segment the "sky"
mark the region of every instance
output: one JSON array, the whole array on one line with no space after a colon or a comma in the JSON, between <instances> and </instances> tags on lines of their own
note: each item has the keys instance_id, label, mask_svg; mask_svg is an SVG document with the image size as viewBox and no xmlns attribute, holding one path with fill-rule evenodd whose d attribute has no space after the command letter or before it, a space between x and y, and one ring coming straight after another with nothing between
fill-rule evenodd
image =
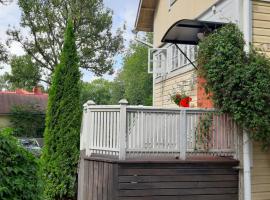
<instances>
[{"instance_id":1,"label":"sky","mask_svg":"<svg viewBox=\"0 0 270 200\"><path fill-rule=\"evenodd\" d=\"M115 31L118 27L122 27L125 22L126 26L126 30L123 36L125 40L125 45L127 48L128 42L134 38L134 36L131 31L134 28L139 0L104 0L104 5L109 8L113 10L113 31ZM0 5L0 41L3 42L7 39L6 31L10 25L10 28L14 26L18 27L20 22L20 17L21 13L19 8L16 3L16 1L12 1L14 2L6 6ZM12 43L11 47L9 50L10 53L14 55L23 55L24 52L18 43ZM83 76L83 80L88 82L96 78L93 74L86 70L82 70ZM114 67L116 72L122 65L122 57L123 56L119 55L114 58L115 59L115 63ZM11 70L9 66L4 66L4 69L0 70L0 75ZM104 78L111 80L114 78L114 75L104 75Z\"/></svg>"}]
</instances>

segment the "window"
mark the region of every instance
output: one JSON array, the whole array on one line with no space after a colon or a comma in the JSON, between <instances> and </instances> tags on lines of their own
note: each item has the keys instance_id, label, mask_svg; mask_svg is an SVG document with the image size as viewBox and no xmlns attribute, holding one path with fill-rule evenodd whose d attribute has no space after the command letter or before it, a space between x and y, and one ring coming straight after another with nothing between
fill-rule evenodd
<instances>
[{"instance_id":1,"label":"window","mask_svg":"<svg viewBox=\"0 0 270 200\"><path fill-rule=\"evenodd\" d=\"M179 54L178 51L178 50L174 44L171 49L172 50L171 54L172 56L171 60L172 60L171 66L172 64L172 70L178 68L179 64L178 59L179 56L177 55Z\"/></svg>"},{"instance_id":2,"label":"window","mask_svg":"<svg viewBox=\"0 0 270 200\"><path fill-rule=\"evenodd\" d=\"M188 57L187 45L184 45L182 50ZM183 55L184 59L183 63L185 66L188 62L187 58Z\"/></svg>"},{"instance_id":3,"label":"window","mask_svg":"<svg viewBox=\"0 0 270 200\"><path fill-rule=\"evenodd\" d=\"M148 73L153 73L154 77L164 76L162 75L167 71L165 71L167 68L167 48L149 48L148 51Z\"/></svg>"},{"instance_id":4,"label":"window","mask_svg":"<svg viewBox=\"0 0 270 200\"><path fill-rule=\"evenodd\" d=\"M156 56L155 54L156 66L154 68L154 72L157 78L158 77L159 77L163 75L165 67L166 67L166 58L163 52L159 52Z\"/></svg>"},{"instance_id":5,"label":"window","mask_svg":"<svg viewBox=\"0 0 270 200\"><path fill-rule=\"evenodd\" d=\"M185 57L174 44L168 44L161 48L149 48L148 51L148 73L152 73L155 78L163 76L166 74L183 67L190 65L189 61ZM179 48L183 51L192 62L196 60L197 59L197 55L198 47L195 45L188 45L178 44Z\"/></svg>"},{"instance_id":6,"label":"window","mask_svg":"<svg viewBox=\"0 0 270 200\"><path fill-rule=\"evenodd\" d=\"M169 51L168 52L168 67L167 72L169 72L182 67L183 67L190 64L188 60L178 49L175 45L172 45L168 47ZM181 49L187 56L191 61L195 61L197 57L197 46L195 45L178 45Z\"/></svg>"},{"instance_id":7,"label":"window","mask_svg":"<svg viewBox=\"0 0 270 200\"><path fill-rule=\"evenodd\" d=\"M194 61L197 60L198 56L198 46L196 45L194 45Z\"/></svg>"},{"instance_id":8,"label":"window","mask_svg":"<svg viewBox=\"0 0 270 200\"><path fill-rule=\"evenodd\" d=\"M194 50L193 46L189 46L188 51L189 49L188 53L188 56L191 61L195 60L194 59Z\"/></svg>"}]
</instances>

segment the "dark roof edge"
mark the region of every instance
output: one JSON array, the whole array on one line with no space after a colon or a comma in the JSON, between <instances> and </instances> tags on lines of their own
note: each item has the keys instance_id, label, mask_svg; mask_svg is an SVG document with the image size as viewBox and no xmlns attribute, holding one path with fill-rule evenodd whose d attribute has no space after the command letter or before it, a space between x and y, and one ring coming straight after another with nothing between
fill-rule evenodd
<instances>
[{"instance_id":1,"label":"dark roof edge","mask_svg":"<svg viewBox=\"0 0 270 200\"><path fill-rule=\"evenodd\" d=\"M179 20L171 25L164 35L161 40L162 43L175 43L172 41L169 42L165 41L165 38L172 28L177 24L183 21L191 21L189 22L196 21L202 23L209 23L207 24L211 23L210 21L206 21L194 19L195 20L186 19L183 19ZM217 24L223 24L225 23L219 22L214 22ZM192 43L187 43L189 41L187 41L186 40L186 44L190 44ZM195 44L194 42L193 44Z\"/></svg>"}]
</instances>

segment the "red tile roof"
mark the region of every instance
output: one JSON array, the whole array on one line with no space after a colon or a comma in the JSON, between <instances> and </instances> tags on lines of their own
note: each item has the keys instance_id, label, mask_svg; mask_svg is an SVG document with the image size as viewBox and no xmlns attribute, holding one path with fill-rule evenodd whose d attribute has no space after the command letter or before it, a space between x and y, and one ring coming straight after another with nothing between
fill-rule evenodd
<instances>
[{"instance_id":1,"label":"red tile roof","mask_svg":"<svg viewBox=\"0 0 270 200\"><path fill-rule=\"evenodd\" d=\"M11 108L16 105L26 105L33 104L37 105L40 109L41 111L45 112L47 105L48 98L48 94L43 93L34 91L35 92L30 92L20 89L19 89L15 91L0 91L0 114L10 114L11 112Z\"/></svg>"}]
</instances>

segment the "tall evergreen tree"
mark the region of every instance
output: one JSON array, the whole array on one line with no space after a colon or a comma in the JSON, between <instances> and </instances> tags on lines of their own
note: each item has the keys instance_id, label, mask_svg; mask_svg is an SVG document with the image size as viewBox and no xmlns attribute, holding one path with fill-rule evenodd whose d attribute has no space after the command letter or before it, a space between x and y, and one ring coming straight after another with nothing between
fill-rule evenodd
<instances>
[{"instance_id":1,"label":"tall evergreen tree","mask_svg":"<svg viewBox=\"0 0 270 200\"><path fill-rule=\"evenodd\" d=\"M52 80L52 85L49 91L49 101L46 119L45 138L45 148L43 154L43 170L45 182L44 195L44 199L49 200L69 200L76 199L76 183L77 165L79 157L79 140L81 116L80 93L80 73L78 63L79 61L76 50L74 31L73 24L69 19L65 33L64 44L60 59L60 63L56 68Z\"/></svg>"}]
</instances>

